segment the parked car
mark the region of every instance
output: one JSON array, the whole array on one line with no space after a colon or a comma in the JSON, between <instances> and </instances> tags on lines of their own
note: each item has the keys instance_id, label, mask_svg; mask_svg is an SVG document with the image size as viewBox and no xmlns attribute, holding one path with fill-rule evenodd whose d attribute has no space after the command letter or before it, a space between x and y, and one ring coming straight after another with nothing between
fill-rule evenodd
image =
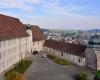
<instances>
[{"instance_id":1,"label":"parked car","mask_svg":"<svg viewBox=\"0 0 100 80\"><path fill-rule=\"evenodd\" d=\"M38 53L38 51L33 51L33 55L39 54Z\"/></svg>"},{"instance_id":2,"label":"parked car","mask_svg":"<svg viewBox=\"0 0 100 80\"><path fill-rule=\"evenodd\" d=\"M42 57L46 58L47 56L48 55L44 53L43 55L42 53Z\"/></svg>"}]
</instances>

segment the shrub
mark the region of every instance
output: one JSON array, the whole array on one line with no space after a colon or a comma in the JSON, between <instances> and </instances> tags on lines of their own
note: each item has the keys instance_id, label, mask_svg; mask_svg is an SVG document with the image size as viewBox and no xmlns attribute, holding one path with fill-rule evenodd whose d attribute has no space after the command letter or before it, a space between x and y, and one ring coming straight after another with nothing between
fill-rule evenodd
<instances>
[{"instance_id":1,"label":"shrub","mask_svg":"<svg viewBox=\"0 0 100 80\"><path fill-rule=\"evenodd\" d=\"M75 80L87 80L87 75L83 73L79 73L75 76Z\"/></svg>"},{"instance_id":2,"label":"shrub","mask_svg":"<svg viewBox=\"0 0 100 80\"><path fill-rule=\"evenodd\" d=\"M16 80L24 80L23 74L18 74L15 79Z\"/></svg>"},{"instance_id":3,"label":"shrub","mask_svg":"<svg viewBox=\"0 0 100 80\"><path fill-rule=\"evenodd\" d=\"M14 70L21 73L24 73L29 66L32 62L33 61L24 60L22 60L15 66Z\"/></svg>"},{"instance_id":4,"label":"shrub","mask_svg":"<svg viewBox=\"0 0 100 80\"><path fill-rule=\"evenodd\" d=\"M97 72L96 70L95 77L97 77L99 80L100 78L100 70L98 70Z\"/></svg>"},{"instance_id":5,"label":"shrub","mask_svg":"<svg viewBox=\"0 0 100 80\"><path fill-rule=\"evenodd\" d=\"M13 71L8 74L7 75L5 79L8 80L24 80L23 77L23 75L15 71Z\"/></svg>"},{"instance_id":6,"label":"shrub","mask_svg":"<svg viewBox=\"0 0 100 80\"><path fill-rule=\"evenodd\" d=\"M17 65L16 63L16 66L7 72L6 72L4 76L5 76L5 80L24 80L23 77L24 72L25 72L32 62L32 61L25 60L21 60Z\"/></svg>"}]
</instances>

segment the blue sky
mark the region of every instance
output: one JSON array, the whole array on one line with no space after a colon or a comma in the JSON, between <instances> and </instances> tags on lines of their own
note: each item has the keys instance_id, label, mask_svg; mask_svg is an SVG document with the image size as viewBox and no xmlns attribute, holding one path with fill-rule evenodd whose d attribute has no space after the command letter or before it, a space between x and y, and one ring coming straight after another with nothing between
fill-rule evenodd
<instances>
[{"instance_id":1,"label":"blue sky","mask_svg":"<svg viewBox=\"0 0 100 80\"><path fill-rule=\"evenodd\" d=\"M89 29L100 28L100 0L0 0L0 14L3 14L19 18L23 23L28 23L38 25L43 28L50 28L57 29L55 28L62 29L85 29L85 30Z\"/></svg>"}]
</instances>

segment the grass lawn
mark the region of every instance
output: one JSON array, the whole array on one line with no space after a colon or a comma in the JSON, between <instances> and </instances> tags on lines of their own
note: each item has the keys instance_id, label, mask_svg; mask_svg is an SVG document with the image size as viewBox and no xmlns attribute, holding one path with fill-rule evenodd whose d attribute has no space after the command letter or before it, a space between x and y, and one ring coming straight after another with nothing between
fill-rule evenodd
<instances>
[{"instance_id":1,"label":"grass lawn","mask_svg":"<svg viewBox=\"0 0 100 80\"><path fill-rule=\"evenodd\" d=\"M96 70L95 76L99 78L100 78L100 70L98 70L97 72Z\"/></svg>"},{"instance_id":2,"label":"grass lawn","mask_svg":"<svg viewBox=\"0 0 100 80\"><path fill-rule=\"evenodd\" d=\"M4 74L6 75L4 75L6 80L10 77L11 79L8 80L12 80L16 80L17 79L13 79L11 78L13 77L18 74L18 75L23 74L24 74L24 73L30 65L31 65L32 61L26 60L21 60L20 62L16 64L16 66L7 72ZM14 73L15 73L15 74L14 75ZM17 73L17 74L16 75L16 73Z\"/></svg>"},{"instance_id":3,"label":"grass lawn","mask_svg":"<svg viewBox=\"0 0 100 80\"><path fill-rule=\"evenodd\" d=\"M64 65L68 65L70 63L66 60L61 58L59 58L53 55L47 55L48 58L58 64Z\"/></svg>"}]
</instances>

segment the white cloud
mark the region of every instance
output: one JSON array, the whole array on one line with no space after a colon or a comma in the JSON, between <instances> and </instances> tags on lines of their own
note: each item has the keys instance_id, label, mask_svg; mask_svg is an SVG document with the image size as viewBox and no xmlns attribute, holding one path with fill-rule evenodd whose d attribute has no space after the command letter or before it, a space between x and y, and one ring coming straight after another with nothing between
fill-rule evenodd
<instances>
[{"instance_id":1,"label":"white cloud","mask_svg":"<svg viewBox=\"0 0 100 80\"><path fill-rule=\"evenodd\" d=\"M74 11L75 12L77 12L82 10L86 8L83 6L81 6L77 5L77 6L72 4L72 1L71 3L72 0L71 1L67 3L65 3L67 4L63 6L59 4L61 3L59 1L61 0L44 0L44 3L43 1L42 5L45 10L45 12L54 14L59 15L75 15Z\"/></svg>"},{"instance_id":2,"label":"white cloud","mask_svg":"<svg viewBox=\"0 0 100 80\"><path fill-rule=\"evenodd\" d=\"M65 5L67 6L61 6L60 4L60 0L0 0L0 8L18 8L24 10L26 10L28 12L32 12L33 10L34 4L39 4L41 7L42 8L44 9L42 10L48 14L49 12L49 14L52 13L50 14L64 15L73 15L74 11L84 10L82 9L85 8L81 6L77 6L70 4L74 1L72 0ZM31 6L27 4L29 4L33 5ZM65 0L67 1L69 0Z\"/></svg>"},{"instance_id":3,"label":"white cloud","mask_svg":"<svg viewBox=\"0 0 100 80\"><path fill-rule=\"evenodd\" d=\"M37 4L38 4L42 1L40 0L22 0L25 1L26 3Z\"/></svg>"},{"instance_id":4,"label":"white cloud","mask_svg":"<svg viewBox=\"0 0 100 80\"><path fill-rule=\"evenodd\" d=\"M32 7L26 4L29 3L34 4L39 3L39 0L0 0L0 8L17 8L28 11L30 12L32 9Z\"/></svg>"},{"instance_id":5,"label":"white cloud","mask_svg":"<svg viewBox=\"0 0 100 80\"><path fill-rule=\"evenodd\" d=\"M20 18L24 23L27 23L28 21L28 19L31 24L36 24L42 26L40 27L57 28L69 28L67 29L73 28L73 29L77 28L84 29L93 28L97 26L98 28L100 25L100 19L95 18L91 16L86 16L77 14L78 11L81 11L85 9L85 7L84 6L74 5L73 2L74 1L76 0L65 0L69 2L66 3L66 5L61 5L59 1L61 0L0 0L0 8L16 8L24 10L28 12L31 12L33 10L34 12L33 7L35 7L36 4L40 4L39 5L44 12L48 14L52 14L50 16L44 15L46 16L37 16L36 14L32 14L35 15L30 18L32 19L29 19L28 15L27 18L24 14L24 16L20 14L15 14L2 11L0 11L0 13L16 17ZM30 3L31 5L31 6L29 5Z\"/></svg>"},{"instance_id":6,"label":"white cloud","mask_svg":"<svg viewBox=\"0 0 100 80\"><path fill-rule=\"evenodd\" d=\"M18 1L14 0L1 0L0 3L1 6L0 7L5 8L19 8L19 7L24 5L20 2L19 1L19 0Z\"/></svg>"}]
</instances>

